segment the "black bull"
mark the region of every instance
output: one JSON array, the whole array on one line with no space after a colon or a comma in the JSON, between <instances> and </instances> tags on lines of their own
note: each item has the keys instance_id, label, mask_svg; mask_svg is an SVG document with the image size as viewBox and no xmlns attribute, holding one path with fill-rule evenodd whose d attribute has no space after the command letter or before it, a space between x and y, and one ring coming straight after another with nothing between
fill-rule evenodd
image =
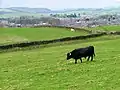
<instances>
[{"instance_id":1,"label":"black bull","mask_svg":"<svg viewBox=\"0 0 120 90\"><path fill-rule=\"evenodd\" d=\"M95 46L87 46L89 47L75 49L72 51L68 53L67 54L67 60L71 59L71 58L75 59L75 65L77 63L77 59L81 59L80 60L82 64L82 57L86 58L87 57L89 58L87 60L88 62L91 56L91 62L93 60L93 56L95 56L94 47Z\"/></svg>"}]
</instances>

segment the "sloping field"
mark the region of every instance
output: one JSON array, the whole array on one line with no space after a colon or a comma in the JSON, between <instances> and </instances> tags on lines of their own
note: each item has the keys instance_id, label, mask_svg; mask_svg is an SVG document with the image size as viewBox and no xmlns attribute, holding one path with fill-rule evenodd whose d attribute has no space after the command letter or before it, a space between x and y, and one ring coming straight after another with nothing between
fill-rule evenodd
<instances>
[{"instance_id":1,"label":"sloping field","mask_svg":"<svg viewBox=\"0 0 120 90\"><path fill-rule=\"evenodd\" d=\"M45 47L41 47L37 49L22 51L3 53L0 54L0 89L3 90L120 90L120 59L119 61L120 55L120 37L118 36L103 36L105 37L100 37L93 39L73 41L64 43L60 43L48 45ZM77 65L74 64L74 60L67 61L66 58L66 53L71 50L75 48L88 46L89 45L94 45L95 47L96 56L93 62L89 61L88 63L85 59L82 64L79 60Z\"/></svg>"},{"instance_id":2,"label":"sloping field","mask_svg":"<svg viewBox=\"0 0 120 90\"><path fill-rule=\"evenodd\" d=\"M83 35L87 35L88 33L84 31L79 31L73 32L69 30L71 29L59 28L46 27L42 27L40 28L0 28L0 44L16 43L18 42L29 41L44 40L48 40L53 39L66 37L71 36Z\"/></svg>"},{"instance_id":3,"label":"sloping field","mask_svg":"<svg viewBox=\"0 0 120 90\"><path fill-rule=\"evenodd\" d=\"M94 30L99 30L112 31L120 31L120 25L110 25L106 26L101 26L93 28L87 28L85 29Z\"/></svg>"}]
</instances>

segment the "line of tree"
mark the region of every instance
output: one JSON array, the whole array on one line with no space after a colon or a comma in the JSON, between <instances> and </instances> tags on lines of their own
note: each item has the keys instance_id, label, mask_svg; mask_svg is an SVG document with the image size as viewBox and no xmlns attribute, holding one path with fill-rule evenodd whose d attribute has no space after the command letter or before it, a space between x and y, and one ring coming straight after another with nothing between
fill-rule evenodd
<instances>
[{"instance_id":1,"label":"line of tree","mask_svg":"<svg viewBox=\"0 0 120 90\"><path fill-rule=\"evenodd\" d=\"M77 13L74 13L70 14L50 14L51 17L64 18L76 18L81 16L81 14L80 13L76 14Z\"/></svg>"}]
</instances>

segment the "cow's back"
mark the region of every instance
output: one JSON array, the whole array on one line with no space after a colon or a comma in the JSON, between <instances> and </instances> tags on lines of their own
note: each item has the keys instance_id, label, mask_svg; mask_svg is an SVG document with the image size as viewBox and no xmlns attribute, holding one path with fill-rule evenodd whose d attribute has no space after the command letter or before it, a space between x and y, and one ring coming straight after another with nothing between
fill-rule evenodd
<instances>
[{"instance_id":1,"label":"cow's back","mask_svg":"<svg viewBox=\"0 0 120 90\"><path fill-rule=\"evenodd\" d=\"M75 49L71 52L72 58L77 59L81 58L82 57L92 56L94 53L94 47L93 46L89 46L84 48L79 48Z\"/></svg>"},{"instance_id":2,"label":"cow's back","mask_svg":"<svg viewBox=\"0 0 120 90\"><path fill-rule=\"evenodd\" d=\"M71 54L74 59L78 59L81 58L82 55L82 57L85 56L84 53L87 49L88 48L77 48L79 49L74 49L71 53Z\"/></svg>"},{"instance_id":3,"label":"cow's back","mask_svg":"<svg viewBox=\"0 0 120 90\"><path fill-rule=\"evenodd\" d=\"M74 49L71 53L74 58L78 58L82 57L91 56L94 54L94 47L92 46L87 46L89 47L82 48Z\"/></svg>"}]
</instances>

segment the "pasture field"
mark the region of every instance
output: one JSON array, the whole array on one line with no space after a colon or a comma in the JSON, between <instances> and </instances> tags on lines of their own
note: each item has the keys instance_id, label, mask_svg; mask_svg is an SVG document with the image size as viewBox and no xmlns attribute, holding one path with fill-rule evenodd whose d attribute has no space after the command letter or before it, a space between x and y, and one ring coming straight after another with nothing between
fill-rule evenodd
<instances>
[{"instance_id":1,"label":"pasture field","mask_svg":"<svg viewBox=\"0 0 120 90\"><path fill-rule=\"evenodd\" d=\"M44 40L48 40L53 39L66 37L71 36L83 35L87 35L88 33L85 31L81 31L71 32L70 29L60 28L45 27L42 27L38 28L0 28L0 44L16 43L18 42L29 41Z\"/></svg>"},{"instance_id":2,"label":"pasture field","mask_svg":"<svg viewBox=\"0 0 120 90\"><path fill-rule=\"evenodd\" d=\"M107 25L109 26L105 25L107 26L100 26L93 28L86 28L84 29L93 30L99 30L112 31L120 31L120 25Z\"/></svg>"},{"instance_id":3,"label":"pasture field","mask_svg":"<svg viewBox=\"0 0 120 90\"><path fill-rule=\"evenodd\" d=\"M47 47L42 47L30 50L25 50L21 51L4 53L0 53L0 90L120 90L120 59L119 61L120 55L120 36L102 36L104 37L100 37L92 39L82 40L72 41L64 43L58 43L45 46ZM88 46L89 45L94 45L96 54L96 56L92 62L84 59L82 64L78 59L78 64L74 64L74 60L71 60L67 61L66 58L66 53L70 51L75 48Z\"/></svg>"}]
</instances>

